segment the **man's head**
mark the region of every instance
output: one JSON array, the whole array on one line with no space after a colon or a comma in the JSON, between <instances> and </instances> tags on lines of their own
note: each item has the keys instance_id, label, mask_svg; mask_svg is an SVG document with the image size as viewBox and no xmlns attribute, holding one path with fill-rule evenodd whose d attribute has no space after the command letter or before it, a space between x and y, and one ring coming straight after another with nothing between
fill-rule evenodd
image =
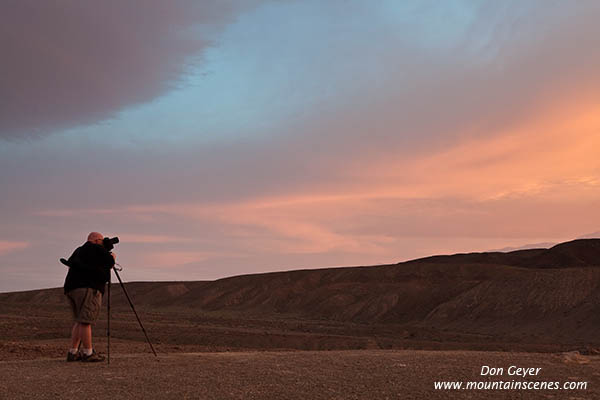
<instances>
[{"instance_id":1,"label":"man's head","mask_svg":"<svg viewBox=\"0 0 600 400\"><path fill-rule=\"evenodd\" d=\"M88 236L87 241L96 244L101 245L103 244L103 240L104 238L102 234L97 232L91 232Z\"/></svg>"}]
</instances>

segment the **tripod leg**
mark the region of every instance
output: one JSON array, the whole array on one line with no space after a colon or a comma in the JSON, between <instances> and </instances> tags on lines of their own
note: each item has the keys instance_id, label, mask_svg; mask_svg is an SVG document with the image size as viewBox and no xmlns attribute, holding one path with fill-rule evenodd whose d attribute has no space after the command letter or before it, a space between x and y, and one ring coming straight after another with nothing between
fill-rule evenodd
<instances>
[{"instance_id":1,"label":"tripod leg","mask_svg":"<svg viewBox=\"0 0 600 400\"><path fill-rule=\"evenodd\" d=\"M110 330L111 308L111 278L109 274L108 286L107 291L107 363L110 364Z\"/></svg>"},{"instance_id":2,"label":"tripod leg","mask_svg":"<svg viewBox=\"0 0 600 400\"><path fill-rule=\"evenodd\" d=\"M117 277L121 287L135 315L140 326L151 349L155 356L157 356L152 344L150 341L141 321L127 292L123 283L116 269L113 268L114 272Z\"/></svg>"}]
</instances>

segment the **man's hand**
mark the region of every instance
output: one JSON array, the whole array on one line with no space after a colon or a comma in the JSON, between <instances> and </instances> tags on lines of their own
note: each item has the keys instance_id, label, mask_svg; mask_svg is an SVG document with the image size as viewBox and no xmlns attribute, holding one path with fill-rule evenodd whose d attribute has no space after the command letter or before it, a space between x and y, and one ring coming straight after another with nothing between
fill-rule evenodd
<instances>
[{"instance_id":1,"label":"man's hand","mask_svg":"<svg viewBox=\"0 0 600 400\"><path fill-rule=\"evenodd\" d=\"M116 254L115 254L112 252L110 252L111 255L116 262Z\"/></svg>"}]
</instances>

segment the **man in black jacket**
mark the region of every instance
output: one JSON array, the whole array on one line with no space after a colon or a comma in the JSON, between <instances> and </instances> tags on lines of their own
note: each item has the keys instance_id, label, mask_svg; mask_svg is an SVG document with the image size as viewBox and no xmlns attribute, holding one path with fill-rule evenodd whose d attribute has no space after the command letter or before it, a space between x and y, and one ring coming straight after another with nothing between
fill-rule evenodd
<instances>
[{"instance_id":1,"label":"man in black jacket","mask_svg":"<svg viewBox=\"0 0 600 400\"><path fill-rule=\"evenodd\" d=\"M105 285L109 279L111 270L115 263L115 255L107 250L103 244L103 235L97 232L93 232L88 235L87 242L75 250L68 261L69 270L64 283L64 292L71 305L75 321L72 331L72 343L66 361L75 361L94 362L103 361L104 357L94 351L92 345L92 330L91 325L96 322L100 311ZM81 343L83 349L79 353L78 348Z\"/></svg>"}]
</instances>

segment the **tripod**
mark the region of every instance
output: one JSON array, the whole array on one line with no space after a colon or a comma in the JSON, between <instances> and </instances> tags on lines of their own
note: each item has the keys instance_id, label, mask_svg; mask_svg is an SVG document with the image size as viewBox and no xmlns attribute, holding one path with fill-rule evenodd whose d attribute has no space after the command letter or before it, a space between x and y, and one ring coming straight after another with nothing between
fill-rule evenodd
<instances>
[{"instance_id":1,"label":"tripod","mask_svg":"<svg viewBox=\"0 0 600 400\"><path fill-rule=\"evenodd\" d=\"M118 272L118 271L122 271L122 266L119 264L115 264L111 269L113 270L126 297L132 310L133 311L149 345L156 358L157 355L141 321L130 298ZM112 274L110 274L108 282L107 301L107 363L110 364L110 330L111 308L111 278Z\"/></svg>"}]
</instances>

